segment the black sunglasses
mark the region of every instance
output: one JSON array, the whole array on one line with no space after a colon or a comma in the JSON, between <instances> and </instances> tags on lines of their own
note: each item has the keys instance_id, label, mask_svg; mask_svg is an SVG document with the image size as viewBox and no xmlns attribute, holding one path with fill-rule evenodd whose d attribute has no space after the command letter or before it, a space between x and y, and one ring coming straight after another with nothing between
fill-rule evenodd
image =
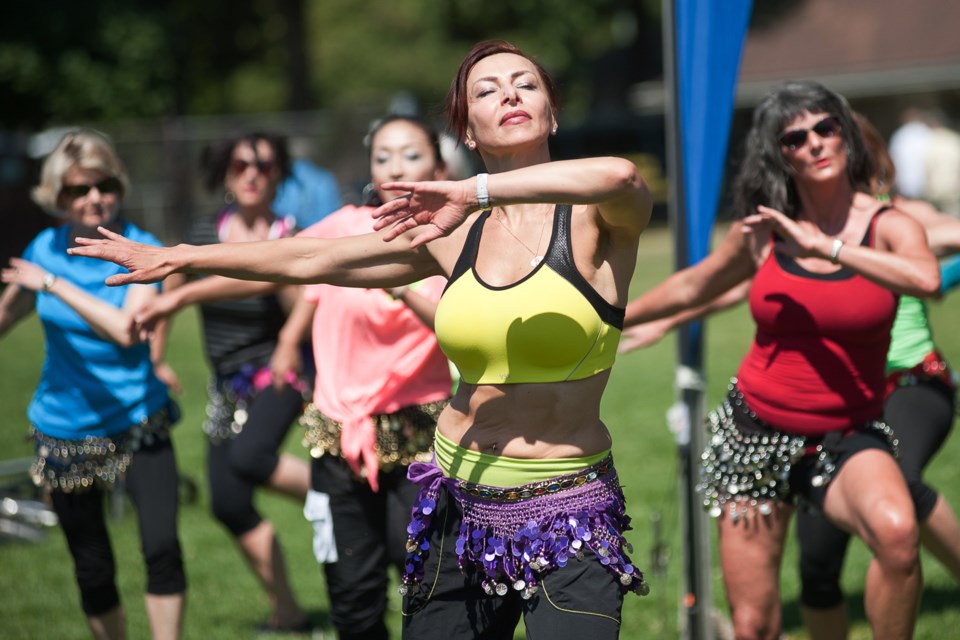
<instances>
[{"instance_id":1,"label":"black sunglasses","mask_svg":"<svg viewBox=\"0 0 960 640\"><path fill-rule=\"evenodd\" d=\"M94 184L86 184L64 185L61 189L60 194L67 198L73 199L85 196L89 193L91 189L95 188L102 194L118 194L122 192L123 188L122 184L119 179L112 177L108 177Z\"/></svg>"},{"instance_id":2,"label":"black sunglasses","mask_svg":"<svg viewBox=\"0 0 960 640\"><path fill-rule=\"evenodd\" d=\"M808 129L794 129L783 132L778 138L780 144L786 147L790 150L796 150L804 145L810 131L814 132L821 138L830 138L838 135L841 131L840 123L834 116L829 116L824 118Z\"/></svg>"},{"instance_id":3,"label":"black sunglasses","mask_svg":"<svg viewBox=\"0 0 960 640\"><path fill-rule=\"evenodd\" d=\"M232 174L237 175L241 175L251 166L255 166L258 172L265 175L269 174L275 166L275 162L268 160L256 160L251 162L241 159L232 159L229 167Z\"/></svg>"}]
</instances>

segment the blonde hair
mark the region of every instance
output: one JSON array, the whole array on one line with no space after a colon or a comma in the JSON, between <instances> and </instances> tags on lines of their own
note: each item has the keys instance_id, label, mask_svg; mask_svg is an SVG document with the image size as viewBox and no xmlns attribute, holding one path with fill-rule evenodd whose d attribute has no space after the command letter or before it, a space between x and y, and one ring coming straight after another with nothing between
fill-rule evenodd
<instances>
[{"instance_id":1,"label":"blonde hair","mask_svg":"<svg viewBox=\"0 0 960 640\"><path fill-rule=\"evenodd\" d=\"M82 129L67 133L44 161L41 171L40 183L31 191L33 200L46 211L62 217L63 213L59 206L59 196L63 186L63 179L66 173L74 167L98 171L106 176L116 178L121 184L120 198L129 192L130 186L126 169L110 142L105 135L90 129Z\"/></svg>"}]
</instances>

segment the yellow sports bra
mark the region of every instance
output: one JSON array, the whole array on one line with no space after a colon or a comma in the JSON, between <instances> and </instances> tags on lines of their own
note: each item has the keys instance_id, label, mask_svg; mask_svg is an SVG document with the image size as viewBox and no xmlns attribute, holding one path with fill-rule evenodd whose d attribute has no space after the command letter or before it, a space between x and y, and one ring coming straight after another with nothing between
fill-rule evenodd
<instances>
[{"instance_id":1,"label":"yellow sports bra","mask_svg":"<svg viewBox=\"0 0 960 640\"><path fill-rule=\"evenodd\" d=\"M587 378L610 368L614 362L626 310L612 305L600 296L578 271L573 260L570 233L572 206L557 204L549 246L543 260L525 277L511 285L495 287L483 282L476 272L475 265L482 229L491 212L485 210L473 224L436 311L435 329L439 344L446 355L458 368L463 380L472 384L546 383Z\"/></svg>"}]
</instances>

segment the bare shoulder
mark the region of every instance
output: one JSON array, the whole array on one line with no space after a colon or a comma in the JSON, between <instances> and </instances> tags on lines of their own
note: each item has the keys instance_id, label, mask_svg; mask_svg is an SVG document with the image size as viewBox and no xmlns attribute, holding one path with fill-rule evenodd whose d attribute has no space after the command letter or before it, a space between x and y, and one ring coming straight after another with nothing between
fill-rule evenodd
<instances>
[{"instance_id":1,"label":"bare shoulder","mask_svg":"<svg viewBox=\"0 0 960 640\"><path fill-rule=\"evenodd\" d=\"M926 244L926 234L921 223L898 207L890 207L878 216L874 227L877 238L877 247L886 248L900 245L904 242L918 242Z\"/></svg>"}]
</instances>

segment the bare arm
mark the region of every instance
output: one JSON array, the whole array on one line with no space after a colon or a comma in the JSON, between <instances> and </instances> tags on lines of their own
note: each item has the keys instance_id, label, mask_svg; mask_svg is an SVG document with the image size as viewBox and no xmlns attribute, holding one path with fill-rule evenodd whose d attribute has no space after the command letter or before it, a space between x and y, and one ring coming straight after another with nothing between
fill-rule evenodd
<instances>
[{"instance_id":1,"label":"bare arm","mask_svg":"<svg viewBox=\"0 0 960 640\"><path fill-rule=\"evenodd\" d=\"M407 286L403 286L390 289L388 291L392 297L402 302L432 331L435 329L435 319L437 307L437 303Z\"/></svg>"},{"instance_id":2,"label":"bare arm","mask_svg":"<svg viewBox=\"0 0 960 640\"><path fill-rule=\"evenodd\" d=\"M876 247L870 247L853 244L844 244L836 257L839 264L896 293L918 297L930 297L938 294L940 285L939 264L928 246L924 229L915 221L898 210L891 210L881 216L876 223ZM818 231L805 230L781 212L760 206L756 215L745 218L744 223L753 228L774 226L783 239L777 242L775 249L796 257L815 257L830 259L833 252L834 238Z\"/></svg>"},{"instance_id":3,"label":"bare arm","mask_svg":"<svg viewBox=\"0 0 960 640\"><path fill-rule=\"evenodd\" d=\"M951 255L960 251L960 219L941 212L925 201L896 198L895 203L898 209L916 221L924 228L930 248L937 256Z\"/></svg>"},{"instance_id":4,"label":"bare arm","mask_svg":"<svg viewBox=\"0 0 960 640\"><path fill-rule=\"evenodd\" d=\"M602 221L608 226L637 237L648 224L652 208L652 199L648 186L632 163L624 159L609 157L549 162L490 175L488 179L489 203L498 205L544 203L597 205ZM477 177L460 181L410 182L384 183L383 189L405 191L411 194L381 206L374 215L379 218L376 229L391 228L388 239L420 226L424 227L413 242L417 245L447 234L470 213L480 208L477 198Z\"/></svg>"},{"instance_id":5,"label":"bare arm","mask_svg":"<svg viewBox=\"0 0 960 640\"><path fill-rule=\"evenodd\" d=\"M232 300L270 294L278 291L283 286L273 282L250 280L242 280L220 276L212 276L206 278L185 283L178 287L171 287L170 292L176 289L177 294L178 310L191 304L200 304L228 300ZM168 293L166 288L163 293Z\"/></svg>"},{"instance_id":6,"label":"bare arm","mask_svg":"<svg viewBox=\"0 0 960 640\"><path fill-rule=\"evenodd\" d=\"M157 322L150 337L150 355L155 375L173 391L179 394L182 390L182 386L174 370L165 360L167 341L172 325L172 318L163 318ZM179 274L167 278L163 283L162 291L166 293L183 285L185 277ZM143 330L138 326L139 316L139 311L135 311L133 331L139 331ZM141 335L141 339L146 339L146 335ZM155 300L162 296L157 296L151 299Z\"/></svg>"},{"instance_id":7,"label":"bare arm","mask_svg":"<svg viewBox=\"0 0 960 640\"><path fill-rule=\"evenodd\" d=\"M134 286L128 291L123 307L119 309L62 278L56 278L52 285L45 288L44 279L47 274L41 267L21 259L11 259L12 269L4 270L4 280L8 280L8 272L12 282L36 292L42 289L58 297L80 315L100 337L123 347L128 347L138 342L131 330L133 311L143 305L148 300L157 294L154 286Z\"/></svg>"},{"instance_id":8,"label":"bare arm","mask_svg":"<svg viewBox=\"0 0 960 640\"><path fill-rule=\"evenodd\" d=\"M656 343L672 330L691 321L703 318L716 312L732 307L746 300L749 295L752 278L743 281L705 304L679 312L669 316L641 324L634 324L624 329L618 351L624 353L640 348L646 347Z\"/></svg>"},{"instance_id":9,"label":"bare arm","mask_svg":"<svg viewBox=\"0 0 960 640\"><path fill-rule=\"evenodd\" d=\"M99 228L104 239L76 239L80 246L67 250L74 255L82 255L111 261L127 268L131 273L112 276L106 284L117 285L133 282L156 282L173 273L196 273L227 276L233 278L295 284L324 283L340 286L375 287L396 286L441 273L439 264L427 248L413 249L411 236L405 235L384 243L385 232L333 239L298 237L256 242L214 244L201 246L179 245L170 248L156 247L133 242L104 228Z\"/></svg>"},{"instance_id":10,"label":"bare arm","mask_svg":"<svg viewBox=\"0 0 960 640\"><path fill-rule=\"evenodd\" d=\"M955 224L947 226L941 226L926 229L927 240L931 250L938 256L948 256L960 252L960 220L952 219Z\"/></svg>"},{"instance_id":11,"label":"bare arm","mask_svg":"<svg viewBox=\"0 0 960 640\"><path fill-rule=\"evenodd\" d=\"M631 326L689 311L701 307L752 277L756 269L758 248L763 245L763 239L744 234L741 223L733 223L721 244L701 262L676 272L646 293L630 302L626 307L625 326Z\"/></svg>"},{"instance_id":12,"label":"bare arm","mask_svg":"<svg viewBox=\"0 0 960 640\"><path fill-rule=\"evenodd\" d=\"M11 282L4 290L0 298L0 336L5 334L30 313L35 309L35 296L34 292ZM5 269L2 281L8 282Z\"/></svg>"},{"instance_id":13,"label":"bare arm","mask_svg":"<svg viewBox=\"0 0 960 640\"><path fill-rule=\"evenodd\" d=\"M166 286L172 280L182 282L185 278L179 273L164 279L164 293L150 300L135 313L136 328L143 335L150 332L156 340L156 334L174 315L188 305L243 298L258 295L264 295L277 291L281 285L269 282L242 280L217 276L197 280L178 286Z\"/></svg>"},{"instance_id":14,"label":"bare arm","mask_svg":"<svg viewBox=\"0 0 960 640\"><path fill-rule=\"evenodd\" d=\"M624 229L637 236L647 227L652 209L652 197L646 183L633 163L621 158L603 157L551 162L493 175L488 179L491 202L498 204L541 202L576 204L597 204L602 220L609 226Z\"/></svg>"},{"instance_id":15,"label":"bare arm","mask_svg":"<svg viewBox=\"0 0 960 640\"><path fill-rule=\"evenodd\" d=\"M295 303L278 335L277 345L271 358L270 366L275 386L279 388L289 383L291 374L298 374L302 371L303 365L301 353L301 345L304 339L308 335L317 307L317 303L307 300L301 294Z\"/></svg>"}]
</instances>

